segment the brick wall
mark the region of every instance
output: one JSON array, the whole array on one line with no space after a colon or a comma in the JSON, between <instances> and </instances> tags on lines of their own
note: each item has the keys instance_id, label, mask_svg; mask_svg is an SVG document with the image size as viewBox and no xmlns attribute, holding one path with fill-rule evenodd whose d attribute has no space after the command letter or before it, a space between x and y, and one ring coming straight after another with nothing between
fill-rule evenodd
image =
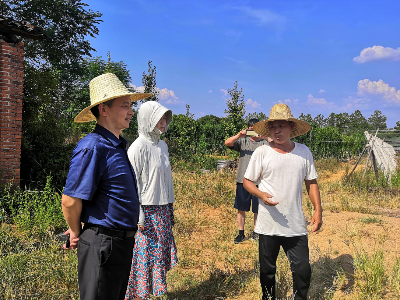
<instances>
[{"instance_id":1,"label":"brick wall","mask_svg":"<svg viewBox=\"0 0 400 300\"><path fill-rule=\"evenodd\" d=\"M15 185L19 185L20 181L21 138L22 136L22 120L23 86L23 70L24 48L23 43L14 44L10 44L0 39L0 183L4 183L12 181Z\"/></svg>"}]
</instances>

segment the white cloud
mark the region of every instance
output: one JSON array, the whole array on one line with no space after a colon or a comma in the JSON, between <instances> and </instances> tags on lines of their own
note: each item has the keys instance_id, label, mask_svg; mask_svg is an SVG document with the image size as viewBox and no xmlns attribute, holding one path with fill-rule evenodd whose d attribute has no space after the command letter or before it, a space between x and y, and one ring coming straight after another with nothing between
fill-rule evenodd
<instances>
[{"instance_id":1,"label":"white cloud","mask_svg":"<svg viewBox=\"0 0 400 300\"><path fill-rule=\"evenodd\" d=\"M226 89L220 89L220 91L225 95L223 96L227 96L228 92Z\"/></svg>"},{"instance_id":2,"label":"white cloud","mask_svg":"<svg viewBox=\"0 0 400 300\"><path fill-rule=\"evenodd\" d=\"M297 99L284 99L286 100L281 101L283 100L278 100L278 103L295 104L298 103L299 100Z\"/></svg>"},{"instance_id":3,"label":"white cloud","mask_svg":"<svg viewBox=\"0 0 400 300\"><path fill-rule=\"evenodd\" d=\"M397 90L393 87L391 87L387 84L381 80L377 81L371 81L368 79L363 79L365 80L360 80L358 83L358 95L369 94L383 95L385 99L389 100L389 102L393 102L399 104L400 104L400 90Z\"/></svg>"},{"instance_id":4,"label":"white cloud","mask_svg":"<svg viewBox=\"0 0 400 300\"><path fill-rule=\"evenodd\" d=\"M351 112L357 109L361 110L370 108L369 107L369 103L370 101L369 99L359 98L361 97L348 96L348 97L343 99L344 105L337 110L342 111L344 111Z\"/></svg>"},{"instance_id":5,"label":"white cloud","mask_svg":"<svg viewBox=\"0 0 400 300\"><path fill-rule=\"evenodd\" d=\"M319 93L325 93L325 90L321 89L320 88Z\"/></svg>"},{"instance_id":6,"label":"white cloud","mask_svg":"<svg viewBox=\"0 0 400 300\"><path fill-rule=\"evenodd\" d=\"M165 103L170 104L177 104L182 103L179 99L175 94L175 92L166 88L161 89L157 88L156 88L159 93L158 97L161 101L165 101ZM135 90L136 92L143 93L144 91L144 87L142 86L136 87L135 85L131 85Z\"/></svg>"},{"instance_id":7,"label":"white cloud","mask_svg":"<svg viewBox=\"0 0 400 300\"><path fill-rule=\"evenodd\" d=\"M212 93L212 90L209 90L208 93Z\"/></svg>"},{"instance_id":8,"label":"white cloud","mask_svg":"<svg viewBox=\"0 0 400 300\"><path fill-rule=\"evenodd\" d=\"M369 47L362 50L359 56L353 58L353 61L359 63L365 63L371 61L383 60L392 61L396 61L400 60L400 46L396 49L395 49L388 47L378 46L374 45L373 47Z\"/></svg>"},{"instance_id":9,"label":"white cloud","mask_svg":"<svg viewBox=\"0 0 400 300\"><path fill-rule=\"evenodd\" d=\"M310 95L309 93L308 98L306 103L310 105L320 105L327 106L329 108L334 108L335 106L333 102L328 102L326 99L322 98L315 98L311 93Z\"/></svg>"},{"instance_id":10,"label":"white cloud","mask_svg":"<svg viewBox=\"0 0 400 300\"><path fill-rule=\"evenodd\" d=\"M246 102L245 104L247 108L248 107L254 109L260 108L261 104L256 101L253 101L250 97Z\"/></svg>"},{"instance_id":11,"label":"white cloud","mask_svg":"<svg viewBox=\"0 0 400 300\"><path fill-rule=\"evenodd\" d=\"M134 88L136 92L141 93L145 92L144 91L144 87L142 86L138 87L135 85L130 84L130 86Z\"/></svg>"},{"instance_id":12,"label":"white cloud","mask_svg":"<svg viewBox=\"0 0 400 300\"><path fill-rule=\"evenodd\" d=\"M168 101L169 100L178 100L178 98L172 90L169 90L166 88L159 90L158 88L159 92L159 96L160 100Z\"/></svg>"}]
</instances>

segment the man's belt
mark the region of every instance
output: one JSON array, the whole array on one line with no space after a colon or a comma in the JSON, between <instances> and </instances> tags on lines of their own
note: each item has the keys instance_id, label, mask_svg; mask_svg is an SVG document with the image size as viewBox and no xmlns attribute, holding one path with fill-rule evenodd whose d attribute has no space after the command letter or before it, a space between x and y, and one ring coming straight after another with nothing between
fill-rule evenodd
<instances>
[{"instance_id":1,"label":"man's belt","mask_svg":"<svg viewBox=\"0 0 400 300\"><path fill-rule=\"evenodd\" d=\"M137 229L129 231L120 230L108 228L98 225L87 223L86 222L82 230L90 229L96 231L96 233L99 233L107 235L113 237L123 238L127 238L134 237L136 233Z\"/></svg>"}]
</instances>

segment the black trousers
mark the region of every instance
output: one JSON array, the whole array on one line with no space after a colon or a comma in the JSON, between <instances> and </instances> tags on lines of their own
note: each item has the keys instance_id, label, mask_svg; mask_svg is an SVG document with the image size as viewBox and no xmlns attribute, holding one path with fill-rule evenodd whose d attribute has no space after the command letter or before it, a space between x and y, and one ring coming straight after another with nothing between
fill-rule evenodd
<instances>
[{"instance_id":1,"label":"black trousers","mask_svg":"<svg viewBox=\"0 0 400 300\"><path fill-rule=\"evenodd\" d=\"M275 288L275 283L276 263L281 245L289 260L293 278L293 290L296 300L300 299L304 300L307 299L307 293L310 285L311 275L311 267L309 261L309 256L308 239L306 235L293 237L271 236L259 234L259 250L260 272L260 279L263 295L263 300L276 299Z\"/></svg>"},{"instance_id":2,"label":"black trousers","mask_svg":"<svg viewBox=\"0 0 400 300\"><path fill-rule=\"evenodd\" d=\"M78 244L78 280L81 300L123 300L126 292L131 267L134 242L134 237L128 238L121 238L113 237L103 234L97 232L96 228L91 228L85 230L80 236Z\"/></svg>"}]
</instances>

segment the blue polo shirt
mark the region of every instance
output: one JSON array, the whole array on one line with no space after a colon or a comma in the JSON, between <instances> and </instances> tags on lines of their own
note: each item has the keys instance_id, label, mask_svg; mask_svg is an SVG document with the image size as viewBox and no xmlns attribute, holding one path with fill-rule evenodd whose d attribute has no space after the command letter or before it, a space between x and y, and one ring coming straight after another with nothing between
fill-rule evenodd
<instances>
[{"instance_id":1,"label":"blue polo shirt","mask_svg":"<svg viewBox=\"0 0 400 300\"><path fill-rule=\"evenodd\" d=\"M126 140L121 137L119 139L109 131L100 125L96 125L94 132L87 135L78 143L73 152L70 164L69 172L64 190L65 195L82 199L82 205L81 222L94 224L116 229L125 230L131 230L137 226L139 211L139 202L137 192L136 176L127 156L126 149Z\"/></svg>"}]
</instances>

